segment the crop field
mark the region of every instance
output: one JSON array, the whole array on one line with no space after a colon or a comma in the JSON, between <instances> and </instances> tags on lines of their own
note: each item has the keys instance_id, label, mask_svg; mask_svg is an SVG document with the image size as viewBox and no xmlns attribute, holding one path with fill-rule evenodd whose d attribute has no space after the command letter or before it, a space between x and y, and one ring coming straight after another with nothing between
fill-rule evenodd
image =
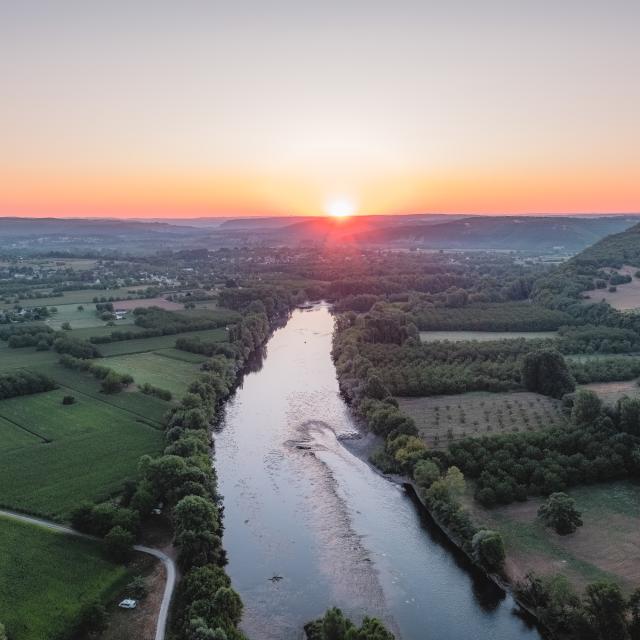
<instances>
[{"instance_id":1,"label":"crop field","mask_svg":"<svg viewBox=\"0 0 640 640\"><path fill-rule=\"evenodd\" d=\"M47 365L56 362L60 356L56 353L52 351L38 351L33 347L27 347L15 349L8 347L6 342L0 340L0 372L18 368L29 368L37 370L43 365Z\"/></svg>"},{"instance_id":2,"label":"crop field","mask_svg":"<svg viewBox=\"0 0 640 640\"><path fill-rule=\"evenodd\" d=\"M594 383L582 385L579 388L590 390L594 392L607 404L614 405L621 397L626 396L632 397L640 395L640 387L635 379L627 381Z\"/></svg>"},{"instance_id":3,"label":"crop field","mask_svg":"<svg viewBox=\"0 0 640 640\"><path fill-rule=\"evenodd\" d=\"M195 379L200 372L200 367L196 364L168 357L163 357L161 350L159 353L149 352L111 357L100 360L99 363L107 366L122 374L130 374L138 385L145 383L168 390L175 396L179 396L185 393L189 384Z\"/></svg>"},{"instance_id":4,"label":"crop field","mask_svg":"<svg viewBox=\"0 0 640 640\"><path fill-rule=\"evenodd\" d=\"M8 431L11 424L19 434L0 440L0 468L3 472L0 487L0 505L58 520L64 520L75 506L84 499L97 501L105 499L119 490L125 480L136 476L138 460L143 454L158 454L163 446L163 433L132 413L117 407L76 392L77 404L62 406L62 398L69 390L59 389L54 391L0 401L0 417L4 420L0 426ZM36 435L32 440L26 439L22 435L26 430ZM22 446L16 446L16 440L20 436L25 440Z\"/></svg>"},{"instance_id":5,"label":"crop field","mask_svg":"<svg viewBox=\"0 0 640 640\"><path fill-rule=\"evenodd\" d=\"M223 327L218 329L189 332L178 334L128 340L96 345L101 354L105 357L135 353L139 353L164 349L174 348L177 338L182 337L197 337L203 340L210 341L223 342L227 340L227 333Z\"/></svg>"},{"instance_id":6,"label":"crop field","mask_svg":"<svg viewBox=\"0 0 640 640\"><path fill-rule=\"evenodd\" d=\"M559 573L565 574L578 589L582 589L587 583L604 579L615 580L625 591L632 591L640 582L640 485L629 482L621 481L569 489L568 493L574 498L585 524L569 536L561 536L540 524L535 516L543 499L534 499L488 510L483 508L468 497L465 501L476 521L484 523L503 534L507 553L506 570L512 579L522 579L526 573L533 570L540 575Z\"/></svg>"},{"instance_id":7,"label":"crop field","mask_svg":"<svg viewBox=\"0 0 640 640\"><path fill-rule=\"evenodd\" d=\"M414 419L422 437L431 447L445 447L452 443L465 437L492 435L522 431L535 431L564 422L559 401L549 397L529 392L498 393L482 392L472 392L463 394L414 398L397 397L400 409Z\"/></svg>"},{"instance_id":8,"label":"crop field","mask_svg":"<svg viewBox=\"0 0 640 640\"><path fill-rule=\"evenodd\" d=\"M603 300L610 304L614 308L623 311L627 310L640 309L640 279L634 276L638 268L626 265L616 271L623 275L630 275L632 278L631 282L624 284L616 285L616 292L610 292L606 289L599 289L587 292L586 293L589 297L588 302L599 302Z\"/></svg>"},{"instance_id":9,"label":"crop field","mask_svg":"<svg viewBox=\"0 0 640 640\"><path fill-rule=\"evenodd\" d=\"M163 428L163 418L170 404L153 396L144 394L134 390L129 390L114 394L105 394L100 391L101 382L88 373L65 368L56 362L42 367L39 370L53 378L68 394L73 395L77 392L90 397L98 402L111 405L129 412L137 419L141 419L151 426L159 429Z\"/></svg>"},{"instance_id":10,"label":"crop field","mask_svg":"<svg viewBox=\"0 0 640 640\"><path fill-rule=\"evenodd\" d=\"M56 637L68 628L84 604L95 599L105 600L113 597L128 580L128 571L122 566L113 564L105 559L98 543L50 531L40 527L11 520L0 516L0 618L12 640L39 640Z\"/></svg>"},{"instance_id":11,"label":"crop field","mask_svg":"<svg viewBox=\"0 0 640 640\"><path fill-rule=\"evenodd\" d=\"M422 342L451 341L451 342L472 341L489 341L524 338L525 339L552 339L556 337L557 331L525 332L499 332L477 331L420 331L420 338Z\"/></svg>"}]
</instances>

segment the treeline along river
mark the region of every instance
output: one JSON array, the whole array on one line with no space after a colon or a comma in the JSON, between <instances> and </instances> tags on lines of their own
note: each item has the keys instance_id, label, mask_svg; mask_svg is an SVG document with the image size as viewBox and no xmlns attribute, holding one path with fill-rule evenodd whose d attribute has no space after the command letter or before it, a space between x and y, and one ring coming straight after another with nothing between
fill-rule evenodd
<instances>
[{"instance_id":1,"label":"treeline along river","mask_svg":"<svg viewBox=\"0 0 640 640\"><path fill-rule=\"evenodd\" d=\"M277 330L268 343L262 368L248 374L227 407L216 438L216 465L224 501L224 543L229 559L228 571L246 606L242 626L252 640L300 640L304 623L321 615L329 606L340 606L350 617L379 616L401 640L537 640L541 636L518 615L513 600L472 568L431 524L404 489L381 476L340 442L357 429L340 394L330 353L333 319L325 304L309 310L295 310L285 327Z\"/></svg>"}]
</instances>

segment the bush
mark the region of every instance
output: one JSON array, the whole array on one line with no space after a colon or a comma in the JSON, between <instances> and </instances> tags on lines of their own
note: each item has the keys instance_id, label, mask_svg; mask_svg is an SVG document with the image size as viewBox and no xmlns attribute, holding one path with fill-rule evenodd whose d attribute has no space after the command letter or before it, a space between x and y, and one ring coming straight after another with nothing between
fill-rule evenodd
<instances>
[{"instance_id":1,"label":"bush","mask_svg":"<svg viewBox=\"0 0 640 640\"><path fill-rule=\"evenodd\" d=\"M546 502L540 506L538 513L538 517L543 521L545 525L551 527L560 535L566 535L574 532L577 528L583 524L580 513L575 506L575 501L565 493L558 492L550 495Z\"/></svg>"},{"instance_id":2,"label":"bush","mask_svg":"<svg viewBox=\"0 0 640 640\"><path fill-rule=\"evenodd\" d=\"M505 553L503 541L501 536L498 532L489 530L480 530L473 536L472 545L474 557L478 563L491 570L501 570L505 559Z\"/></svg>"},{"instance_id":3,"label":"bush","mask_svg":"<svg viewBox=\"0 0 640 640\"><path fill-rule=\"evenodd\" d=\"M63 397L62 404L65 405L71 405L75 403L76 401L75 397L71 395L66 395Z\"/></svg>"}]
</instances>

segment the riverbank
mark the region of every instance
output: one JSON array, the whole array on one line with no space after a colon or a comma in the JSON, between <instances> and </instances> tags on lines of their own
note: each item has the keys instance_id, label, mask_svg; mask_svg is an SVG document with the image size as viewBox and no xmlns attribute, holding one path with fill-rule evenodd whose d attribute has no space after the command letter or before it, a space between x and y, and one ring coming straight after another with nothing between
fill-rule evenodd
<instances>
[{"instance_id":1,"label":"riverbank","mask_svg":"<svg viewBox=\"0 0 640 640\"><path fill-rule=\"evenodd\" d=\"M331 354L333 318L325 304L306 310L295 310L286 326L273 332L261 369L250 372L225 407L225 415L216 434L216 467L225 509L224 546L228 554L227 572L246 605L240 628L255 640L300 640L304 624L318 618L335 605L356 623L366 615L381 618L399 640L421 640L426 637L462 640L539 640L539 635L512 612L514 606L494 584L470 570L468 560L455 553L441 532L426 520L402 486L380 475L367 461L374 437L354 438L359 429L340 393ZM356 447L362 455L354 455L349 448Z\"/></svg>"}]
</instances>

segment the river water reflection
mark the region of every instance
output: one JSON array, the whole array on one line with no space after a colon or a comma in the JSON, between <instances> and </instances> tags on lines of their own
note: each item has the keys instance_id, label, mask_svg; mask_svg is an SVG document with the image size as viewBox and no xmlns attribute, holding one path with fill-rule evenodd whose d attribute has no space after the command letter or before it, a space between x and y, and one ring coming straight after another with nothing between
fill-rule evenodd
<instances>
[{"instance_id":1,"label":"river water reflection","mask_svg":"<svg viewBox=\"0 0 640 640\"><path fill-rule=\"evenodd\" d=\"M262 368L245 376L242 386L228 404L216 437L216 466L225 508L224 544L229 556L228 571L246 606L242 627L252 640L300 640L302 625L336 604L357 620L365 614L379 616L402 640L538 640L540 636L515 613L513 601L473 572L421 515L411 497L350 452L337 437L354 432L356 428L341 397L330 355L333 318L324 304L309 310L296 310L286 326L276 331L270 340Z\"/></svg>"}]
</instances>

